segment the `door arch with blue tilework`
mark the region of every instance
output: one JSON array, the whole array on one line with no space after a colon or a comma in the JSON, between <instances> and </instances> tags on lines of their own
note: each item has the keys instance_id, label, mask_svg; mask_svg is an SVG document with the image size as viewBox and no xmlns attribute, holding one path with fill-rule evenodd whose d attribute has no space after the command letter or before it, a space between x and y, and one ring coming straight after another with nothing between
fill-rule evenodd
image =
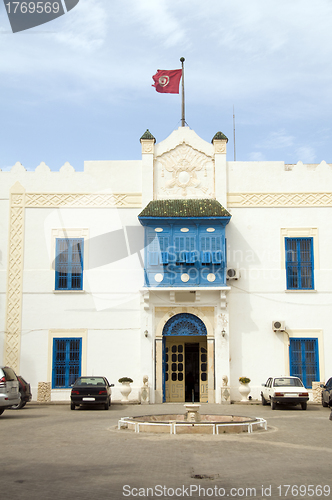
<instances>
[{"instance_id":1,"label":"door arch with blue tilework","mask_svg":"<svg viewBox=\"0 0 332 500\"><path fill-rule=\"evenodd\" d=\"M187 313L180 313L169 319L165 325L163 331L163 398L164 402L182 402L186 401L207 402L208 398L208 370L207 347L207 330L203 321L195 315Z\"/></svg>"},{"instance_id":2,"label":"door arch with blue tilework","mask_svg":"<svg viewBox=\"0 0 332 500\"><path fill-rule=\"evenodd\" d=\"M168 320L164 327L163 332L163 336L203 336L207 336L207 331L206 327L204 323L201 319L194 315L189 313L181 313L175 315Z\"/></svg>"}]
</instances>

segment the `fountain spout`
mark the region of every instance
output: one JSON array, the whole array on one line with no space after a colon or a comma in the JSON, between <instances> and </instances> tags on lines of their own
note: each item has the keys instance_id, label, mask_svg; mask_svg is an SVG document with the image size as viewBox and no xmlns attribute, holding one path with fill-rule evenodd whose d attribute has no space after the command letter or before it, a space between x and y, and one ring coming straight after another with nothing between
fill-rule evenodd
<instances>
[{"instance_id":1,"label":"fountain spout","mask_svg":"<svg viewBox=\"0 0 332 500\"><path fill-rule=\"evenodd\" d=\"M201 415L199 414L200 404L188 403L183 406L186 408L186 412L185 419L188 422L193 422L193 423L202 421L201 420Z\"/></svg>"}]
</instances>

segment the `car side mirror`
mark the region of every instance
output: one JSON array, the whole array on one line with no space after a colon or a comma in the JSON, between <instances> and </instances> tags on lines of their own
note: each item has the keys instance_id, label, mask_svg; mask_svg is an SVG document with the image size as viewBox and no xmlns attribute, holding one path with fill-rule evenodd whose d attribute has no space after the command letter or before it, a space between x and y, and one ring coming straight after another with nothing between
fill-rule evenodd
<instances>
[{"instance_id":1,"label":"car side mirror","mask_svg":"<svg viewBox=\"0 0 332 500\"><path fill-rule=\"evenodd\" d=\"M320 384L320 388L325 388L325 385L324 384Z\"/></svg>"},{"instance_id":2,"label":"car side mirror","mask_svg":"<svg viewBox=\"0 0 332 500\"><path fill-rule=\"evenodd\" d=\"M260 384L264 387L267 385L265 384Z\"/></svg>"},{"instance_id":3,"label":"car side mirror","mask_svg":"<svg viewBox=\"0 0 332 500\"><path fill-rule=\"evenodd\" d=\"M114 387L114 384L110 384L110 387Z\"/></svg>"}]
</instances>

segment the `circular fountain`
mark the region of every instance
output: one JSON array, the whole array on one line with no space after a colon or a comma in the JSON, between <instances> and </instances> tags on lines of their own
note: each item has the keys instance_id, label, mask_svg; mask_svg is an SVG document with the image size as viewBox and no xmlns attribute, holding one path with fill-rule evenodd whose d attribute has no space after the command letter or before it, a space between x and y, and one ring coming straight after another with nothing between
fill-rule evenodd
<instances>
[{"instance_id":1,"label":"circular fountain","mask_svg":"<svg viewBox=\"0 0 332 500\"><path fill-rule=\"evenodd\" d=\"M267 430L267 421L261 418L238 416L214 415L206 415L198 413L201 405L192 403L193 404L185 404L186 413L182 414L147 415L134 417L122 417L118 422L118 429L127 429L139 433L143 432L177 434L211 434L216 435L226 433L237 433L246 432L250 433L257 430Z\"/></svg>"}]
</instances>

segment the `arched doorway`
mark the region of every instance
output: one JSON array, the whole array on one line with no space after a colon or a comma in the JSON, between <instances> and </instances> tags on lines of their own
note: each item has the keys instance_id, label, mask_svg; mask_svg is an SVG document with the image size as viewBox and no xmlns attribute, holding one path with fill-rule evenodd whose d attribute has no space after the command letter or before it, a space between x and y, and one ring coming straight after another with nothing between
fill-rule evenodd
<instances>
[{"instance_id":1,"label":"arched doorway","mask_svg":"<svg viewBox=\"0 0 332 500\"><path fill-rule=\"evenodd\" d=\"M207 402L208 398L208 377L207 354L207 332L206 327L202 320L193 314L185 313L180 313L169 319L165 325L163 331L163 400L167 402L185 402L183 401Z\"/></svg>"}]
</instances>

